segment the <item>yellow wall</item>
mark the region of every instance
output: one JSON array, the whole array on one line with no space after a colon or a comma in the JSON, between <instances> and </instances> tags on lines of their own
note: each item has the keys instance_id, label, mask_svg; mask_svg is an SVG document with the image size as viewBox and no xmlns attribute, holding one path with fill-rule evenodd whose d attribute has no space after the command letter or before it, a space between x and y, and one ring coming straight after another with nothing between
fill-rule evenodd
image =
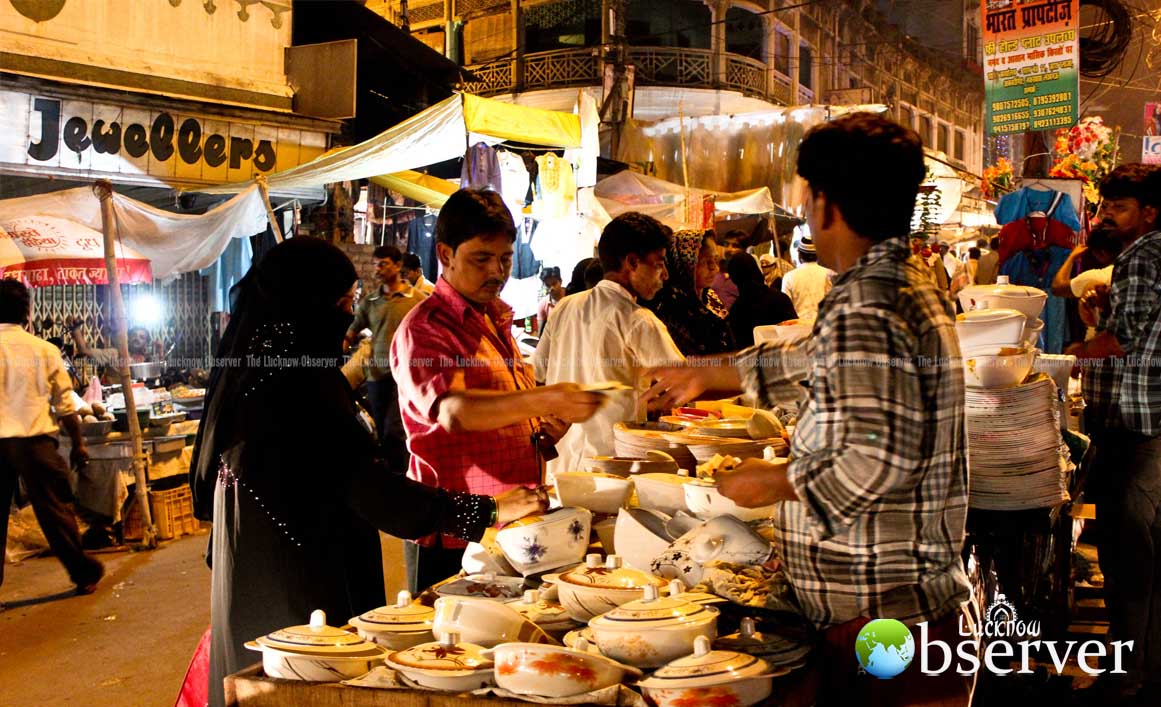
<instances>
[{"instance_id":1,"label":"yellow wall","mask_svg":"<svg viewBox=\"0 0 1161 707\"><path fill-rule=\"evenodd\" d=\"M280 96L292 95L284 73L283 49L291 43L290 0L280 0L249 5L245 22L238 16L240 5L232 0L216 0L214 13L208 13L202 0L185 0L175 7L167 0L55 0L63 6L53 18L38 22L20 13L35 15L36 6L54 8L53 1L15 0L0 3L0 52L106 68ZM279 27L274 27L275 14L267 5L287 9L278 15Z\"/></svg>"}]
</instances>

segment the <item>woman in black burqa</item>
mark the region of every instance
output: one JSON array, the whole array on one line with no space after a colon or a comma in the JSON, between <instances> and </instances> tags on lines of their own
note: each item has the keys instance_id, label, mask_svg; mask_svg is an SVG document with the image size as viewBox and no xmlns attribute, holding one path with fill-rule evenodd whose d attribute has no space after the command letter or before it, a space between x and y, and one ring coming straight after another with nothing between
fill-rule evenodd
<instances>
[{"instance_id":1,"label":"woman in black burqa","mask_svg":"<svg viewBox=\"0 0 1161 707\"><path fill-rule=\"evenodd\" d=\"M307 623L313 609L324 609L331 625L341 625L354 616L385 604L378 530L409 539L440 531L475 540L496 521L512 520L543 508L542 492L519 488L498 497L451 493L417 483L388 468L340 370L342 339L349 324L356 270L340 249L314 238L293 238L277 246L235 287L233 309L208 386L205 417L200 428L190 473L196 516L214 521L208 559L212 572L210 704L223 705L222 679L259 659L242 643L283 627Z\"/></svg>"}]
</instances>

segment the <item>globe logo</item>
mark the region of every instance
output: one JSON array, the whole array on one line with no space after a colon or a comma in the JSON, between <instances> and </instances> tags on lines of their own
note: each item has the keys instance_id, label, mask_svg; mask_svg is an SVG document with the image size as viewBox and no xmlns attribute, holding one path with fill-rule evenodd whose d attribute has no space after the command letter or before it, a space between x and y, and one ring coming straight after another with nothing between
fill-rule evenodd
<instances>
[{"instance_id":1,"label":"globe logo","mask_svg":"<svg viewBox=\"0 0 1161 707\"><path fill-rule=\"evenodd\" d=\"M885 679L893 678L903 672L911 662L914 656L915 648L914 638L905 624L895 619L877 619L869 622L859 632L856 639L855 651L859 663L865 671L876 678Z\"/></svg>"}]
</instances>

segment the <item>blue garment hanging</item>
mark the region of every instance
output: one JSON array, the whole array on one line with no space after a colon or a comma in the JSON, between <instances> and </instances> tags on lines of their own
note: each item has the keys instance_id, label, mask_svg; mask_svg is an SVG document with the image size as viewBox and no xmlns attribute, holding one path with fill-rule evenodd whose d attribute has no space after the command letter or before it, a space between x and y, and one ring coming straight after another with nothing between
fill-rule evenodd
<instances>
[{"instance_id":1,"label":"blue garment hanging","mask_svg":"<svg viewBox=\"0 0 1161 707\"><path fill-rule=\"evenodd\" d=\"M1062 353L1068 326L1065 307L1065 299L1051 294L1051 284L1054 277L1068 257L1069 249L1057 246L1050 246L1044 249L1032 251L1022 251L1011 256L1000 268L1000 274L1008 276L1011 284L1035 287L1046 292L1048 296L1041 318L1044 323L1044 328L1038 346L1044 353L1053 354Z\"/></svg>"},{"instance_id":2,"label":"blue garment hanging","mask_svg":"<svg viewBox=\"0 0 1161 707\"><path fill-rule=\"evenodd\" d=\"M230 290L249 270L254 257L250 238L233 238L229 242L225 250L213 264L200 270L198 274L209 277L209 312L230 312Z\"/></svg>"},{"instance_id":3,"label":"blue garment hanging","mask_svg":"<svg viewBox=\"0 0 1161 707\"><path fill-rule=\"evenodd\" d=\"M998 224L1003 225L1025 218L1028 214L1041 211L1074 231L1080 231L1082 227L1075 207L1068 194L1049 189L1041 190L1024 187L1002 197L994 210Z\"/></svg>"}]
</instances>

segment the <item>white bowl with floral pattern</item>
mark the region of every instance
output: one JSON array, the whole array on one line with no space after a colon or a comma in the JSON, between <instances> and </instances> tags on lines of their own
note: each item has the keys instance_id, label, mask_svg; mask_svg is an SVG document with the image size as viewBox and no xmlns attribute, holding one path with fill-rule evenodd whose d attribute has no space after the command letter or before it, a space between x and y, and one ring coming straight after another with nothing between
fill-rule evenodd
<instances>
[{"instance_id":1,"label":"white bowl with floral pattern","mask_svg":"<svg viewBox=\"0 0 1161 707\"><path fill-rule=\"evenodd\" d=\"M496 534L496 541L511 565L524 576L553 570L580 562L588 551L592 518L592 513L588 509L576 507L563 507L546 514L530 516L508 524Z\"/></svg>"}]
</instances>

